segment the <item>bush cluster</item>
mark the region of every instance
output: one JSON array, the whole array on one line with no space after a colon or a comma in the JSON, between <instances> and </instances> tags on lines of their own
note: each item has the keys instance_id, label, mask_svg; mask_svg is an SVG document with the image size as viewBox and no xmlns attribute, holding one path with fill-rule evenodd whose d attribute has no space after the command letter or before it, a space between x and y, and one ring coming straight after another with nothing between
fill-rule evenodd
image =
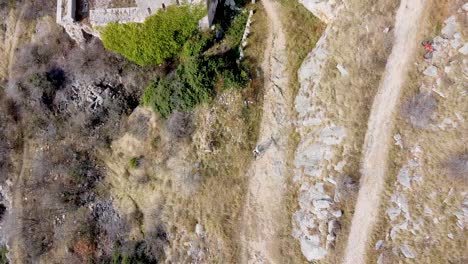
<instances>
[{"instance_id":1,"label":"bush cluster","mask_svg":"<svg viewBox=\"0 0 468 264\"><path fill-rule=\"evenodd\" d=\"M194 7L186 6L169 6L166 11L160 10L141 24L134 23L122 24L111 24L102 29L102 37L105 47L119 53L140 65L160 64L169 59L178 59L178 65L175 71L165 76L156 78L146 87L141 102L159 113L163 118L167 118L174 111L186 112L192 109L197 105L208 101L218 92L226 88L239 87L247 80L247 75L237 61L239 54L239 47L248 13L242 12L226 19L229 23L223 29L226 33L223 41L227 47L222 53L205 52L217 41L214 33L202 33L197 30L198 22L206 11L199 6Z\"/></svg>"},{"instance_id":2,"label":"bush cluster","mask_svg":"<svg viewBox=\"0 0 468 264\"><path fill-rule=\"evenodd\" d=\"M219 91L228 88L241 87L247 79L247 74L236 61L238 57L238 49L232 49L223 54L213 55L204 55L204 51L211 45L213 39L213 35L204 35L198 34L185 43L180 54L180 62L174 74L171 74L165 77L159 77L152 81L147 87L144 92L142 100L143 104L150 107L157 112L164 118L168 117L173 111L189 111L197 105L208 101Z\"/></svg>"},{"instance_id":3,"label":"bush cluster","mask_svg":"<svg viewBox=\"0 0 468 264\"><path fill-rule=\"evenodd\" d=\"M127 24L112 23L103 28L101 34L103 43L106 48L112 50L121 54L128 59L142 66L144 65L159 64L178 55L183 45L197 30L198 22L203 16L205 12L201 6L191 6L185 5L180 7L174 6L169 6L165 11L161 9L154 15L149 17L142 24L134 23L125 23Z\"/></svg>"}]
</instances>

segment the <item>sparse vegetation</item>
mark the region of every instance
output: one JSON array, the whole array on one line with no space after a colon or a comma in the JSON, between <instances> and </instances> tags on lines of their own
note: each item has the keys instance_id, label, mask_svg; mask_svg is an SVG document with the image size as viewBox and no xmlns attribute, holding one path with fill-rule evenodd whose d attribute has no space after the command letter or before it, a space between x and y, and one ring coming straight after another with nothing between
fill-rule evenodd
<instances>
[{"instance_id":1,"label":"sparse vegetation","mask_svg":"<svg viewBox=\"0 0 468 264\"><path fill-rule=\"evenodd\" d=\"M168 120L167 126L170 133L177 138L180 139L188 137L192 134L195 128L194 126L192 114L191 113L183 112L174 112Z\"/></svg>"},{"instance_id":2,"label":"sparse vegetation","mask_svg":"<svg viewBox=\"0 0 468 264\"><path fill-rule=\"evenodd\" d=\"M404 117L410 124L416 128L425 128L428 126L431 117L435 110L436 110L437 102L433 96L429 93L418 93L412 97L407 100L402 106L401 113Z\"/></svg>"},{"instance_id":3,"label":"sparse vegetation","mask_svg":"<svg viewBox=\"0 0 468 264\"><path fill-rule=\"evenodd\" d=\"M200 6L194 6L184 5L179 7L175 6L168 6L165 11L161 9L154 15L147 18L144 23L140 24L136 23L128 23L124 24L114 23L110 24L103 28L101 33L104 46L108 49L115 51L140 65L162 64L167 59L175 58L181 50L186 41L196 33L198 24L204 13L204 9Z\"/></svg>"},{"instance_id":4,"label":"sparse vegetation","mask_svg":"<svg viewBox=\"0 0 468 264\"><path fill-rule=\"evenodd\" d=\"M9 263L8 259L6 255L7 255L8 251L5 245L1 245L3 246L0 246L0 264L7 264Z\"/></svg>"},{"instance_id":5,"label":"sparse vegetation","mask_svg":"<svg viewBox=\"0 0 468 264\"><path fill-rule=\"evenodd\" d=\"M448 174L450 180L454 181L455 184L468 184L468 153L462 153L464 154L455 155L451 156L445 163L447 170L447 176Z\"/></svg>"},{"instance_id":6,"label":"sparse vegetation","mask_svg":"<svg viewBox=\"0 0 468 264\"><path fill-rule=\"evenodd\" d=\"M128 165L130 169L134 169L138 167L139 163L139 158L135 157L134 157L130 159L128 163Z\"/></svg>"}]
</instances>

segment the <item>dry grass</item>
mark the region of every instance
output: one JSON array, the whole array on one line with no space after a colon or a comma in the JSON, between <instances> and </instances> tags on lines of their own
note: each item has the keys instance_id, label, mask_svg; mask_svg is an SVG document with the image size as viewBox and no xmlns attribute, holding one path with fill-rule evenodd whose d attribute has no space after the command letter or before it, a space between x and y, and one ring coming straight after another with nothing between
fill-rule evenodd
<instances>
[{"instance_id":1,"label":"dry grass","mask_svg":"<svg viewBox=\"0 0 468 264\"><path fill-rule=\"evenodd\" d=\"M392 34L385 34L381 32L387 27L392 27L394 14L397 4L382 0L375 2L357 0L348 2L349 8L343 11L333 25L338 31L331 31L329 37L329 44L327 48L332 55L326 63L316 100L327 112L326 119L347 129L347 136L344 143L335 150L335 159L329 163L334 165L343 159L347 162L343 174L358 180L359 174L361 150L366 130L369 111L374 95L378 88L385 65L386 59L390 51L392 42ZM297 78L297 71L306 55L309 53L325 27L296 1L281 1L285 7L285 23L287 27L289 41L288 48L290 54L290 68L293 73L292 88L296 93L299 86ZM354 197L347 197L346 202L336 205L344 210L344 215L341 219L342 229L341 234L347 234L354 208ZM346 236L338 235L335 252L330 252L330 257L322 262L326 263L339 263L346 240ZM297 210L297 186L292 185L287 203L289 214ZM298 246L298 242L291 239L289 244L295 249L285 249L290 252L288 256L297 255L288 261L295 262L303 261ZM338 63L344 65L350 74L348 78L342 78L336 67ZM301 140L297 134L292 134L291 141L297 143ZM290 225L285 235L290 235Z\"/></svg>"},{"instance_id":2,"label":"dry grass","mask_svg":"<svg viewBox=\"0 0 468 264\"><path fill-rule=\"evenodd\" d=\"M268 18L264 8L262 4L248 5L248 7L255 11L252 17L251 26L251 32L248 38L247 45L245 49L245 56L246 64L249 66L251 73L255 73L257 71L261 71L260 65L263 61L264 57L264 53L266 46L266 40L268 36Z\"/></svg>"},{"instance_id":3,"label":"dry grass","mask_svg":"<svg viewBox=\"0 0 468 264\"><path fill-rule=\"evenodd\" d=\"M167 261L186 263L193 261L187 254L190 242L204 251L202 263L235 263L239 254L239 244L238 229L247 186L246 172L253 157L251 152L256 143L262 111L263 85L262 75L258 64L262 61L266 37L266 15L260 5L254 5L256 11L253 18L249 43L245 51L246 57L245 62L250 69L252 80L246 88L223 91L208 105L199 106L192 116L194 129L189 138L185 132L182 137L173 137L174 126L160 129L162 121L150 119L151 129L147 138L130 136L124 137L114 144L114 156L107 164L114 175L110 177L109 183L124 215L131 216L137 209L143 213L143 221L134 225L134 238L139 238L157 224L161 224L171 237L170 253L167 257ZM141 157L138 168L129 170L125 167L131 157ZM196 223L202 224L206 235L202 238L194 234ZM180 122L176 120L176 132L180 135ZM184 118L182 125L184 132L188 124ZM132 117L129 122L138 118Z\"/></svg>"},{"instance_id":4,"label":"dry grass","mask_svg":"<svg viewBox=\"0 0 468 264\"><path fill-rule=\"evenodd\" d=\"M418 144L423 152L421 170L423 181L418 184L413 182L410 191L400 191L405 193L410 207L410 213L413 220L419 218L423 220L422 230L414 235L408 232L401 232L396 240L387 245L385 250L390 250L393 246L398 245L404 241L414 249L418 255L415 260L404 260L409 263L464 263L468 257L465 251L468 232L457 227L454 212L460 210L463 199L462 192L468 189L463 180L457 179L460 171L467 170L462 166L466 160L462 159L467 151L465 143L468 139L468 128L466 122L468 115L464 108L468 103L466 96L459 96L463 88L462 79L456 80L442 73L442 90L446 99L433 93L437 100L437 108L431 118L429 126L415 127L399 112L396 116L394 134L400 133L403 138L404 149L395 146L390 150L388 169L388 176L386 180L386 190L383 196L379 222L373 236L368 252L369 258L375 261L380 253L375 250L374 246L377 240L383 239L390 230L391 224L385 212L390 205L388 201L397 188L396 183L399 170L412 156L408 149ZM439 34L444 20L449 16L456 13L456 9L463 4L460 0L456 2L443 1L433 1L423 24L427 25L424 29L425 35L434 37ZM405 101L409 101L421 92L425 93L432 92L420 85L425 82L427 87L433 87L420 73L429 65L423 61L423 51L421 50L416 59L418 65L413 66L408 75L406 86L400 101L401 109L405 110ZM443 130L436 127L446 116L458 123L456 128L450 126ZM454 72L452 76L462 77L462 65L452 67ZM424 213L423 206L427 206L433 210L433 216ZM456 55L451 61L455 61L461 59L460 55ZM462 116L464 123L460 121L455 113ZM433 221L437 217L441 220L437 225ZM449 232L454 235L454 240L448 237ZM395 256L394 262L402 259ZM465 28L463 35L467 33Z\"/></svg>"},{"instance_id":5,"label":"dry grass","mask_svg":"<svg viewBox=\"0 0 468 264\"><path fill-rule=\"evenodd\" d=\"M324 23L314 16L297 1L281 0L280 2L282 22L286 35L287 42L288 66L290 73L289 87L293 100L298 91L300 86L297 73L301 65L308 54L314 47L321 35L325 27ZM296 132L292 132L289 139L291 146L288 150L288 154L287 165L289 174L286 178L286 185L288 189L285 196L285 205L287 214L281 219L283 228L279 233L280 254L282 263L306 263L300 250L299 243L292 236L292 224L291 217L292 213L296 211L298 206L296 187L292 182L293 165L295 149L300 140L299 136ZM294 106L294 100L289 105Z\"/></svg>"}]
</instances>

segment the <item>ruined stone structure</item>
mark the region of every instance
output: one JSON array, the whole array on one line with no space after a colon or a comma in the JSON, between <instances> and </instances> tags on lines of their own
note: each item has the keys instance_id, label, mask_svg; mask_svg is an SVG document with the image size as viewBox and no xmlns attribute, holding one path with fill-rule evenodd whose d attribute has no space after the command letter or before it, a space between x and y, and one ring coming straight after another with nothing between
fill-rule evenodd
<instances>
[{"instance_id":1,"label":"ruined stone structure","mask_svg":"<svg viewBox=\"0 0 468 264\"><path fill-rule=\"evenodd\" d=\"M90 34L99 37L99 32L93 28L96 26L104 26L112 22L123 23L134 22L141 23L149 16L155 13L161 8L165 8L170 5L186 3L197 4L204 2L207 6L208 12L207 16L200 21L200 27L205 29L212 26L218 4L225 1L219 0L206 0L206 3L202 0L136 0L136 7L116 8L98 8L89 10L88 22L83 22L77 21L77 6L86 6L88 9L88 2L85 0L57 0L57 23L63 26L69 35L79 43L85 42L84 33Z\"/></svg>"},{"instance_id":2,"label":"ruined stone structure","mask_svg":"<svg viewBox=\"0 0 468 264\"><path fill-rule=\"evenodd\" d=\"M103 26L109 23L115 22L122 23L134 22L141 23L149 16L157 12L159 9L166 8L167 6L184 3L197 4L202 2L202 0L136 0L137 7L117 8L101 8L90 10L89 22L94 26ZM208 10L208 22L210 26L212 25L217 6L220 1L218 0L207 0L206 3Z\"/></svg>"},{"instance_id":3,"label":"ruined stone structure","mask_svg":"<svg viewBox=\"0 0 468 264\"><path fill-rule=\"evenodd\" d=\"M57 0L57 16L56 20L58 24L68 23L72 23L75 22L76 16L76 0Z\"/></svg>"}]
</instances>

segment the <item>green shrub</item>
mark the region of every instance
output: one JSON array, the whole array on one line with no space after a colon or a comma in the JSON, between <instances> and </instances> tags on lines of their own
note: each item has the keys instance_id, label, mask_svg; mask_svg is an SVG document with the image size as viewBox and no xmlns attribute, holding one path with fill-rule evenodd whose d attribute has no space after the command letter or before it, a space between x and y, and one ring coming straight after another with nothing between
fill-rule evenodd
<instances>
[{"instance_id":1,"label":"green shrub","mask_svg":"<svg viewBox=\"0 0 468 264\"><path fill-rule=\"evenodd\" d=\"M221 54L209 55L206 52L214 42L214 37L212 33L200 33L195 35L185 42L181 49L179 56L179 64L174 74L164 77L159 77L154 80L148 85L143 94L142 103L159 113L163 118L167 118L173 111L188 111L200 104L208 101L219 91L227 88L240 87L245 83L248 78L247 73L242 68L237 61L238 55L238 49L242 36L243 29L247 18L246 13L242 13L233 19L232 30L229 28L226 38L231 44L229 50ZM221 84L219 88L217 84Z\"/></svg>"},{"instance_id":2,"label":"green shrub","mask_svg":"<svg viewBox=\"0 0 468 264\"><path fill-rule=\"evenodd\" d=\"M9 262L7 256L8 250L6 246L5 245L1 245L3 246L0 246L0 264L8 264Z\"/></svg>"},{"instance_id":3,"label":"green shrub","mask_svg":"<svg viewBox=\"0 0 468 264\"><path fill-rule=\"evenodd\" d=\"M244 11L237 15L233 20L231 25L228 30L227 30L225 39L229 46L233 47L238 47L241 43L243 35L248 18L248 12Z\"/></svg>"},{"instance_id":4,"label":"green shrub","mask_svg":"<svg viewBox=\"0 0 468 264\"><path fill-rule=\"evenodd\" d=\"M136 157L134 157L130 159L128 163L129 168L134 169L138 167L139 163L139 159Z\"/></svg>"},{"instance_id":5,"label":"green shrub","mask_svg":"<svg viewBox=\"0 0 468 264\"><path fill-rule=\"evenodd\" d=\"M142 101L143 105L147 106L151 108L155 111L159 113L164 119L174 110L174 106L171 102L171 98L173 94L173 89L170 84L166 79L158 77L149 84L146 88L143 94Z\"/></svg>"},{"instance_id":6,"label":"green shrub","mask_svg":"<svg viewBox=\"0 0 468 264\"><path fill-rule=\"evenodd\" d=\"M142 24L134 23L128 23L124 24L112 23L103 28L101 32L102 40L106 48L121 54L130 60L140 65L158 64L162 63L167 59L173 58L177 56L185 42L197 31L198 25L198 21L202 18L206 11L200 6L192 6L184 5L179 7L175 6L169 6L165 11L161 9L154 15L147 18Z\"/></svg>"}]
</instances>

